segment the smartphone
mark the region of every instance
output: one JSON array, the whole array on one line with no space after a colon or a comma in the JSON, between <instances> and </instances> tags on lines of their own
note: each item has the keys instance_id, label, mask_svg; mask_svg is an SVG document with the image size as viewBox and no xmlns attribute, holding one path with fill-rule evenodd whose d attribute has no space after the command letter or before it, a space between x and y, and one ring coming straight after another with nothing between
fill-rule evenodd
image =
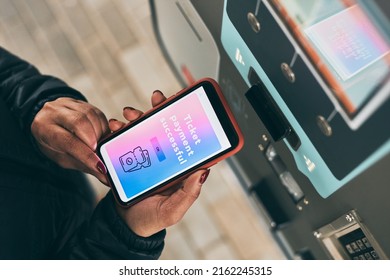
<instances>
[{"instance_id":1,"label":"smartphone","mask_svg":"<svg viewBox=\"0 0 390 280\"><path fill-rule=\"evenodd\" d=\"M205 78L169 98L165 101L119 131L112 134L100 142L97 149L97 153L107 168L107 175L109 183L119 204L123 206L129 206L159 191L164 190L187 177L197 170L210 167L220 161L238 152L243 145L243 138L242 133L227 103L217 82L209 78Z\"/></svg>"}]
</instances>

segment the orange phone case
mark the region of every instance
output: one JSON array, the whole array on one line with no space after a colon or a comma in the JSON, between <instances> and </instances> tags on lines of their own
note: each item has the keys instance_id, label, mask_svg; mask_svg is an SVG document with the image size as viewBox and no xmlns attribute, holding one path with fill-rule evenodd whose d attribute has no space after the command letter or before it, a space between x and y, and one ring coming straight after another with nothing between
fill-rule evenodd
<instances>
[{"instance_id":1,"label":"orange phone case","mask_svg":"<svg viewBox=\"0 0 390 280\"><path fill-rule=\"evenodd\" d=\"M211 167L221 161L235 154L243 147L244 141L243 135L233 114L218 84L214 79L208 78L204 78L199 80L175 94L170 97L166 100L160 104L144 113L141 117L141 119L145 119L152 113L160 108L165 106L166 104L179 97L180 95L189 91L194 87L198 86L199 84L207 82L211 84L217 93L221 102L236 133L238 138L238 142L236 146L231 150L227 152L207 163L190 172L184 174L173 181L159 187L149 193L140 196L135 198L128 202L121 201L117 194L113 190L116 186L112 186L107 174L106 176L115 198L120 205L124 207L128 207L152 195L163 192L165 190L173 186L179 182L185 179L197 171L203 169L207 169ZM111 138L115 135L119 134L129 126L127 124L125 127L101 140L100 143L109 137Z\"/></svg>"}]
</instances>

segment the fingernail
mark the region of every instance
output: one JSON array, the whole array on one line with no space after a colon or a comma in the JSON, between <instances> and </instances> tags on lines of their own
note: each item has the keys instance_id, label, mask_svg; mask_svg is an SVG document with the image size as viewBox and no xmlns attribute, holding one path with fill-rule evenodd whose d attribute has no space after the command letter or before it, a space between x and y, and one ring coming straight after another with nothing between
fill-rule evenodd
<instances>
[{"instance_id":1,"label":"fingernail","mask_svg":"<svg viewBox=\"0 0 390 280\"><path fill-rule=\"evenodd\" d=\"M96 167L100 173L105 174L107 173L106 167L104 165L101 161L99 161L96 166Z\"/></svg>"},{"instance_id":2,"label":"fingernail","mask_svg":"<svg viewBox=\"0 0 390 280\"><path fill-rule=\"evenodd\" d=\"M110 118L112 119L109 119L109 122L113 121L117 121L118 120L114 118Z\"/></svg>"},{"instance_id":3,"label":"fingernail","mask_svg":"<svg viewBox=\"0 0 390 280\"><path fill-rule=\"evenodd\" d=\"M155 94L159 94L163 95L163 94L160 90L157 90L153 91L153 96Z\"/></svg>"},{"instance_id":4,"label":"fingernail","mask_svg":"<svg viewBox=\"0 0 390 280\"><path fill-rule=\"evenodd\" d=\"M123 110L135 110L135 108L127 106L128 107L124 107Z\"/></svg>"},{"instance_id":5,"label":"fingernail","mask_svg":"<svg viewBox=\"0 0 390 280\"><path fill-rule=\"evenodd\" d=\"M204 184L208 177L210 172L210 169L207 169L201 176L199 180L200 185L201 184Z\"/></svg>"}]
</instances>

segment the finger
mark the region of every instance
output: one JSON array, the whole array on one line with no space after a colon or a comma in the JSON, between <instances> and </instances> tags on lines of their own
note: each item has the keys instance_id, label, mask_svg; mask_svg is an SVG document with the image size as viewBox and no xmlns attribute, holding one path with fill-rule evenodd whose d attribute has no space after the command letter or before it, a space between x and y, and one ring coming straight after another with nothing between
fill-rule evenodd
<instances>
[{"instance_id":1,"label":"finger","mask_svg":"<svg viewBox=\"0 0 390 280\"><path fill-rule=\"evenodd\" d=\"M88 173L94 176L101 182L106 185L108 185L106 174L107 173L106 168L99 158L98 161L93 169L91 169L91 166L88 166L81 162L80 159L68 154L61 154L63 155L58 155L57 162L61 164L62 167L66 168L73 169L86 173Z\"/></svg>"},{"instance_id":2,"label":"finger","mask_svg":"<svg viewBox=\"0 0 390 280\"><path fill-rule=\"evenodd\" d=\"M58 148L54 148L41 140L40 143L40 150L49 158L55 161L59 165L64 168L73 169L77 170L94 175L98 179L104 184L108 185L108 182L105 174L106 172L103 163L99 164L97 163L96 169L92 171L90 167L86 165L77 158L63 151L58 151Z\"/></svg>"},{"instance_id":3,"label":"finger","mask_svg":"<svg viewBox=\"0 0 390 280\"><path fill-rule=\"evenodd\" d=\"M66 154L61 154L63 155L57 155L57 163L59 163L62 167L77 170L86 173L88 173L94 176L101 182L106 185L108 185L105 168L103 164L99 165L99 169L96 166L96 169L92 170L77 159L70 155ZM95 170L97 169L98 171Z\"/></svg>"},{"instance_id":4,"label":"finger","mask_svg":"<svg viewBox=\"0 0 390 280\"><path fill-rule=\"evenodd\" d=\"M91 147L95 152L97 144L97 143L100 138L108 131L108 123L106 117L98 110L93 107L91 107L87 109L84 113L92 126L94 130L95 138L92 146ZM75 130L77 136L79 136L80 135L78 131L79 130Z\"/></svg>"},{"instance_id":5,"label":"finger","mask_svg":"<svg viewBox=\"0 0 390 280\"><path fill-rule=\"evenodd\" d=\"M210 168L205 170L200 170L189 176L185 181L182 188L183 192L190 196L197 198L200 194L201 186L204 184L208 177L210 172Z\"/></svg>"},{"instance_id":6,"label":"finger","mask_svg":"<svg viewBox=\"0 0 390 280\"><path fill-rule=\"evenodd\" d=\"M109 129L113 132L114 132L124 127L125 125L125 123L117 120L115 119L110 119L109 122Z\"/></svg>"},{"instance_id":7,"label":"finger","mask_svg":"<svg viewBox=\"0 0 390 280\"><path fill-rule=\"evenodd\" d=\"M58 153L58 152L46 149L44 152L49 158L54 159L57 164L64 168L77 170L86 173L88 173L94 176L100 181L107 186L108 182L106 176L104 173L105 172L104 168L99 167L99 170L96 166L97 171L95 170L91 171L90 167L89 167L85 165L78 159L68 154L62 153Z\"/></svg>"},{"instance_id":8,"label":"finger","mask_svg":"<svg viewBox=\"0 0 390 280\"><path fill-rule=\"evenodd\" d=\"M162 206L165 209L161 209L161 220L165 222L168 226L177 223L184 215L194 202L200 195L201 188L207 177L209 173L209 170L201 170L191 175L184 183L183 187L179 189L175 192L166 200L164 202Z\"/></svg>"},{"instance_id":9,"label":"finger","mask_svg":"<svg viewBox=\"0 0 390 280\"><path fill-rule=\"evenodd\" d=\"M88 103L81 101L76 102L76 100L70 99L66 99L66 103L63 103L65 107L73 111L73 114L83 116L79 114L85 114L86 119L88 119L92 126L94 130L96 138L95 139L96 141L92 142L92 147L96 146L96 142L105 134L109 132L108 124L107 119L103 112L97 108ZM75 131L77 136L83 137L86 135L78 134L80 133ZM91 143L85 143L88 145ZM80 139L85 140L84 138Z\"/></svg>"},{"instance_id":10,"label":"finger","mask_svg":"<svg viewBox=\"0 0 390 280\"><path fill-rule=\"evenodd\" d=\"M94 128L91 122L85 114L74 110L67 107L56 107L57 115L55 121L57 125L62 127L71 133L76 135L76 136L93 150L96 148L97 140L97 136Z\"/></svg>"},{"instance_id":11,"label":"finger","mask_svg":"<svg viewBox=\"0 0 390 280\"><path fill-rule=\"evenodd\" d=\"M107 118L103 112L98 109L99 108L94 107L95 112L99 120L101 129L101 133L98 139L99 139L103 136L109 133L110 133L111 129L110 131L109 125L107 119Z\"/></svg>"},{"instance_id":12,"label":"finger","mask_svg":"<svg viewBox=\"0 0 390 280\"><path fill-rule=\"evenodd\" d=\"M154 107L165 101L167 99L161 91L157 90L155 90L152 95L151 100L152 106Z\"/></svg>"},{"instance_id":13,"label":"finger","mask_svg":"<svg viewBox=\"0 0 390 280\"><path fill-rule=\"evenodd\" d=\"M99 175L107 172L104 165L99 158L90 147L89 147L82 141L77 137L62 127L53 125L50 130L51 133L42 137L41 139L46 146L55 151L59 154L57 158L62 160L59 164L64 167L69 168L76 169L80 169L97 177L103 177ZM68 157L72 157L76 160L76 164L74 161L66 161L66 154Z\"/></svg>"},{"instance_id":14,"label":"finger","mask_svg":"<svg viewBox=\"0 0 390 280\"><path fill-rule=\"evenodd\" d=\"M137 109L135 109L131 107L125 107L123 110L123 116L124 116L126 120L130 121L130 122L135 120L142 116L143 112Z\"/></svg>"}]
</instances>

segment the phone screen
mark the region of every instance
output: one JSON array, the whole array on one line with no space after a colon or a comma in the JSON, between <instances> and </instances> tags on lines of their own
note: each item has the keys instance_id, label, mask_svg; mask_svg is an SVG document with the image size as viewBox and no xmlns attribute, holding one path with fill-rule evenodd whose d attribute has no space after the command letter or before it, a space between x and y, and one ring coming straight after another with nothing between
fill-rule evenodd
<instances>
[{"instance_id":1,"label":"phone screen","mask_svg":"<svg viewBox=\"0 0 390 280\"><path fill-rule=\"evenodd\" d=\"M105 143L101 146L100 151L102 157L120 198L123 202L127 202L163 183L209 159L232 146L206 93L205 89L202 85L170 105L158 111L146 119Z\"/></svg>"}]
</instances>

